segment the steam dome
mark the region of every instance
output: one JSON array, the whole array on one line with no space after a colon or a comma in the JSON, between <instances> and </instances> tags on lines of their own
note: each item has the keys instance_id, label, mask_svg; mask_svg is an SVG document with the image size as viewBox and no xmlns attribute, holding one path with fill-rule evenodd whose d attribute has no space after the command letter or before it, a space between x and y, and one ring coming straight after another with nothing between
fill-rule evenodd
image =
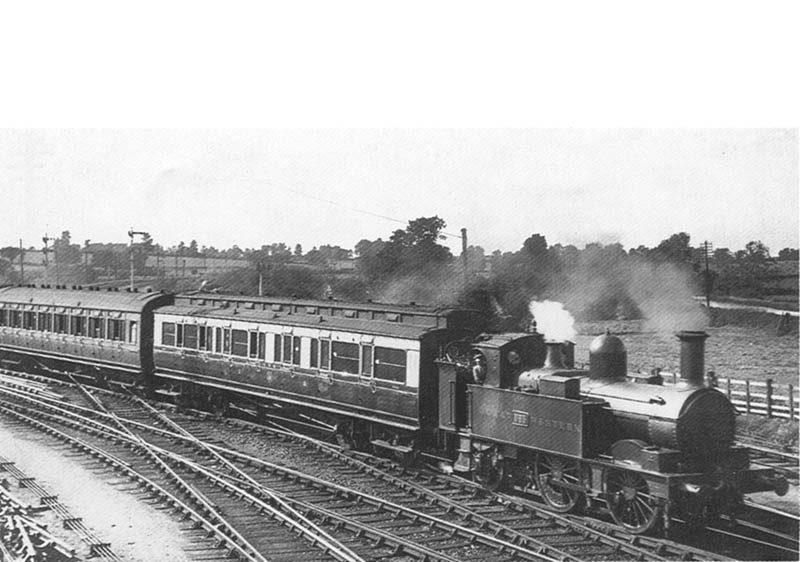
<instances>
[{"instance_id":1,"label":"steam dome","mask_svg":"<svg viewBox=\"0 0 800 562\"><path fill-rule=\"evenodd\" d=\"M589 348L590 364L590 377L594 379L598 378L619 380L625 378L627 373L627 352L624 344L621 339L609 333L594 338Z\"/></svg>"}]
</instances>

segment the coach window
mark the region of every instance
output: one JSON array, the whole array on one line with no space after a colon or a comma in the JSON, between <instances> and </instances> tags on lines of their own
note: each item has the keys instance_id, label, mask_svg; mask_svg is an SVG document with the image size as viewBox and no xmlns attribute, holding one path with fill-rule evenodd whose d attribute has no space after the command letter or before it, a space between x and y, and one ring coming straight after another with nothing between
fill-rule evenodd
<instances>
[{"instance_id":1,"label":"coach window","mask_svg":"<svg viewBox=\"0 0 800 562\"><path fill-rule=\"evenodd\" d=\"M332 351L331 370L346 373L355 374L359 374L359 345L355 343L351 343L334 341L332 344Z\"/></svg>"},{"instance_id":2,"label":"coach window","mask_svg":"<svg viewBox=\"0 0 800 562\"><path fill-rule=\"evenodd\" d=\"M223 341L222 352L225 354L231 354L231 328L223 328Z\"/></svg>"},{"instance_id":3,"label":"coach window","mask_svg":"<svg viewBox=\"0 0 800 562\"><path fill-rule=\"evenodd\" d=\"M123 320L115 319L110 319L108 322L108 338L115 341L125 341L125 326Z\"/></svg>"},{"instance_id":4,"label":"coach window","mask_svg":"<svg viewBox=\"0 0 800 562\"><path fill-rule=\"evenodd\" d=\"M266 355L266 334L261 331L258 335L258 356L257 354L258 359L264 360Z\"/></svg>"},{"instance_id":5,"label":"coach window","mask_svg":"<svg viewBox=\"0 0 800 562\"><path fill-rule=\"evenodd\" d=\"M30 311L25 311L23 314L23 328L30 330L35 330L35 313Z\"/></svg>"},{"instance_id":6,"label":"coach window","mask_svg":"<svg viewBox=\"0 0 800 562\"><path fill-rule=\"evenodd\" d=\"M258 354L258 332L252 330L249 334L249 358L257 358Z\"/></svg>"},{"instance_id":7,"label":"coach window","mask_svg":"<svg viewBox=\"0 0 800 562\"><path fill-rule=\"evenodd\" d=\"M183 347L191 349L198 349L198 326L191 324L185 324L183 327Z\"/></svg>"},{"instance_id":8,"label":"coach window","mask_svg":"<svg viewBox=\"0 0 800 562\"><path fill-rule=\"evenodd\" d=\"M0 309L0 326L6 326L7 320L7 313L5 309L1 308Z\"/></svg>"},{"instance_id":9,"label":"coach window","mask_svg":"<svg viewBox=\"0 0 800 562\"><path fill-rule=\"evenodd\" d=\"M131 321L129 328L129 342L133 344L138 344L138 321Z\"/></svg>"},{"instance_id":10,"label":"coach window","mask_svg":"<svg viewBox=\"0 0 800 562\"><path fill-rule=\"evenodd\" d=\"M198 346L200 350L210 350L211 348L210 342L211 338L211 329L206 326L198 326Z\"/></svg>"},{"instance_id":11,"label":"coach window","mask_svg":"<svg viewBox=\"0 0 800 562\"><path fill-rule=\"evenodd\" d=\"M330 340L324 339L320 341L320 369L326 370L330 370Z\"/></svg>"},{"instance_id":12,"label":"coach window","mask_svg":"<svg viewBox=\"0 0 800 562\"><path fill-rule=\"evenodd\" d=\"M15 310L11 310L10 313L10 325L13 327L21 327L21 316L19 311Z\"/></svg>"},{"instance_id":13,"label":"coach window","mask_svg":"<svg viewBox=\"0 0 800 562\"><path fill-rule=\"evenodd\" d=\"M74 315L70 317L71 327L70 333L73 335L83 336L86 335L86 320L84 316L80 315Z\"/></svg>"},{"instance_id":14,"label":"coach window","mask_svg":"<svg viewBox=\"0 0 800 562\"><path fill-rule=\"evenodd\" d=\"M183 347L184 343L184 324L178 323L176 326L176 338L175 345L178 347Z\"/></svg>"},{"instance_id":15,"label":"coach window","mask_svg":"<svg viewBox=\"0 0 800 562\"><path fill-rule=\"evenodd\" d=\"M234 329L232 332L232 342L231 351L232 355L247 357L248 353L248 332L244 330L238 330Z\"/></svg>"},{"instance_id":16,"label":"coach window","mask_svg":"<svg viewBox=\"0 0 800 562\"><path fill-rule=\"evenodd\" d=\"M52 330L51 319L51 315L46 312L38 312L38 321L37 326L38 330L48 332Z\"/></svg>"},{"instance_id":17,"label":"coach window","mask_svg":"<svg viewBox=\"0 0 800 562\"><path fill-rule=\"evenodd\" d=\"M373 371L373 346L369 345L362 345L361 350L362 354L361 369L361 376L372 377Z\"/></svg>"},{"instance_id":18,"label":"coach window","mask_svg":"<svg viewBox=\"0 0 800 562\"><path fill-rule=\"evenodd\" d=\"M278 334L274 334L274 354L273 361L277 363L281 362L282 356L282 336Z\"/></svg>"},{"instance_id":19,"label":"coach window","mask_svg":"<svg viewBox=\"0 0 800 562\"><path fill-rule=\"evenodd\" d=\"M406 379L406 369L407 359L405 350L394 349L376 346L374 352L374 377L378 379L405 383Z\"/></svg>"},{"instance_id":20,"label":"coach window","mask_svg":"<svg viewBox=\"0 0 800 562\"><path fill-rule=\"evenodd\" d=\"M310 368L319 368L319 340L311 337L310 342Z\"/></svg>"},{"instance_id":21,"label":"coach window","mask_svg":"<svg viewBox=\"0 0 800 562\"><path fill-rule=\"evenodd\" d=\"M293 359L292 336L290 335L284 335L282 342L282 362L286 364L291 364Z\"/></svg>"},{"instance_id":22,"label":"coach window","mask_svg":"<svg viewBox=\"0 0 800 562\"><path fill-rule=\"evenodd\" d=\"M103 329L104 321L102 318L93 316L89 318L88 325L88 336L94 338L104 338L104 333Z\"/></svg>"},{"instance_id":23,"label":"coach window","mask_svg":"<svg viewBox=\"0 0 800 562\"><path fill-rule=\"evenodd\" d=\"M176 327L175 323L168 323L166 322L162 324L162 345L175 346L176 336Z\"/></svg>"},{"instance_id":24,"label":"coach window","mask_svg":"<svg viewBox=\"0 0 800 562\"><path fill-rule=\"evenodd\" d=\"M215 330L215 353L222 353L222 329L218 327Z\"/></svg>"},{"instance_id":25,"label":"coach window","mask_svg":"<svg viewBox=\"0 0 800 562\"><path fill-rule=\"evenodd\" d=\"M54 314L54 331L57 333L67 333L67 318L65 314Z\"/></svg>"},{"instance_id":26,"label":"coach window","mask_svg":"<svg viewBox=\"0 0 800 562\"><path fill-rule=\"evenodd\" d=\"M301 365L301 337L297 336L292 336L292 363L296 365Z\"/></svg>"}]
</instances>

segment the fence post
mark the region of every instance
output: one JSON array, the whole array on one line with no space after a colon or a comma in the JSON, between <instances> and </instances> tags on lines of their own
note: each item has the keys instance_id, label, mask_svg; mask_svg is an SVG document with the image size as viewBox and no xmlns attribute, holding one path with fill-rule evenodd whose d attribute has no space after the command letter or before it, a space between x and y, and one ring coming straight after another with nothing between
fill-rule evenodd
<instances>
[{"instance_id":1,"label":"fence post","mask_svg":"<svg viewBox=\"0 0 800 562\"><path fill-rule=\"evenodd\" d=\"M750 381L748 378L746 381L745 379L746 393L746 413L750 415L751 408L751 404Z\"/></svg>"},{"instance_id":2,"label":"fence post","mask_svg":"<svg viewBox=\"0 0 800 562\"><path fill-rule=\"evenodd\" d=\"M773 381L771 378L766 378L766 397L767 417L770 418L772 417L772 409L773 405L772 403Z\"/></svg>"},{"instance_id":3,"label":"fence post","mask_svg":"<svg viewBox=\"0 0 800 562\"><path fill-rule=\"evenodd\" d=\"M789 416L790 420L794 420L795 416L794 409L794 401L793 392L794 388L792 384L788 384L788 394Z\"/></svg>"},{"instance_id":4,"label":"fence post","mask_svg":"<svg viewBox=\"0 0 800 562\"><path fill-rule=\"evenodd\" d=\"M730 402L731 399L731 395L732 397L731 390L731 378L729 377L726 382L727 390L727 397Z\"/></svg>"}]
</instances>

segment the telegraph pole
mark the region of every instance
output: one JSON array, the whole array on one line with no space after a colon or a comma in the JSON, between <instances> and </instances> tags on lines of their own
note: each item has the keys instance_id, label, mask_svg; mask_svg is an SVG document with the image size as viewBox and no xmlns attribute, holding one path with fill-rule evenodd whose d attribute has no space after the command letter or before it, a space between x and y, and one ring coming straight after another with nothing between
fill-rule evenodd
<instances>
[{"instance_id":1,"label":"telegraph pole","mask_svg":"<svg viewBox=\"0 0 800 562\"><path fill-rule=\"evenodd\" d=\"M20 256L20 273L21 281L24 285L24 254L23 243L22 239L19 240Z\"/></svg>"},{"instance_id":2,"label":"telegraph pole","mask_svg":"<svg viewBox=\"0 0 800 562\"><path fill-rule=\"evenodd\" d=\"M711 281L709 269L709 257L711 252L713 252L712 244L705 240L704 245L705 276L705 284L706 302L707 308L710 312L710 303Z\"/></svg>"},{"instance_id":3,"label":"telegraph pole","mask_svg":"<svg viewBox=\"0 0 800 562\"><path fill-rule=\"evenodd\" d=\"M468 248L467 239L467 231L466 227L461 229L462 252L463 268L464 286L466 287L468 283L468 265L467 246Z\"/></svg>"},{"instance_id":4,"label":"telegraph pole","mask_svg":"<svg viewBox=\"0 0 800 562\"><path fill-rule=\"evenodd\" d=\"M49 252L54 251L49 249L48 244L49 240L55 242L55 238L49 237L46 233L42 240L44 244L43 252L44 256L45 276L45 285L49 284L49 263L48 256ZM58 275L57 277L57 285L58 283Z\"/></svg>"},{"instance_id":5,"label":"telegraph pole","mask_svg":"<svg viewBox=\"0 0 800 562\"><path fill-rule=\"evenodd\" d=\"M139 231L135 231L131 228L128 232L128 236L130 237L130 251L129 249L130 257L130 290L133 291L134 289L134 254L133 250L134 240L134 236L138 235L144 237L148 235L148 232Z\"/></svg>"}]
</instances>

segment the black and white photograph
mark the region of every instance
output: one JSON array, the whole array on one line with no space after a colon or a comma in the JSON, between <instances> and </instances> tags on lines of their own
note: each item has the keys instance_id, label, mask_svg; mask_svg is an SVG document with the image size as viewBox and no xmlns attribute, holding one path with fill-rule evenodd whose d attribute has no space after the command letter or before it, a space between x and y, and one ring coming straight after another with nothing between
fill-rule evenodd
<instances>
[{"instance_id":1,"label":"black and white photograph","mask_svg":"<svg viewBox=\"0 0 800 562\"><path fill-rule=\"evenodd\" d=\"M0 562L391 561L751 561L800 559L799 433L800 153L796 82L787 64L796 44L788 2L757 10L745 5L542 5L302 3L295 6L190 4L121 6L78 4L10 8L1 47L8 56L0 113Z\"/></svg>"}]
</instances>

